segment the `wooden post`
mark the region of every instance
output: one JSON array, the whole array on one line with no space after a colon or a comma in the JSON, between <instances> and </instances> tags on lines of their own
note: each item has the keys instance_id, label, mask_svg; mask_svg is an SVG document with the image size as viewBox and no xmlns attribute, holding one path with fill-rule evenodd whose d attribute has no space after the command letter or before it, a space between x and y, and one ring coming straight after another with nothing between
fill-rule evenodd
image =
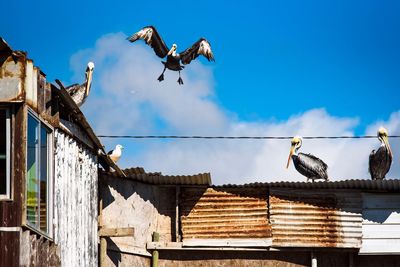
<instances>
[{"instance_id":1,"label":"wooden post","mask_svg":"<svg viewBox=\"0 0 400 267\"><path fill-rule=\"evenodd\" d=\"M107 242L104 236L100 236L100 267L104 267L105 265L106 256L107 252ZM103 199L100 199L99 210L99 216L98 221L99 229L101 229L103 225L102 212L103 214Z\"/></svg>"},{"instance_id":2,"label":"wooden post","mask_svg":"<svg viewBox=\"0 0 400 267\"><path fill-rule=\"evenodd\" d=\"M317 258L314 252L315 251L311 251L311 267L317 267Z\"/></svg>"},{"instance_id":3,"label":"wooden post","mask_svg":"<svg viewBox=\"0 0 400 267\"><path fill-rule=\"evenodd\" d=\"M152 255L152 267L158 267L159 252L157 250L153 250ZM159 233L155 232L153 232L152 238L152 242L159 242Z\"/></svg>"},{"instance_id":4,"label":"wooden post","mask_svg":"<svg viewBox=\"0 0 400 267\"><path fill-rule=\"evenodd\" d=\"M180 219L179 212L179 202L180 186L176 186L176 196L175 203L176 207L175 212L175 234L176 242L180 242L181 241L179 228L179 217Z\"/></svg>"}]
</instances>

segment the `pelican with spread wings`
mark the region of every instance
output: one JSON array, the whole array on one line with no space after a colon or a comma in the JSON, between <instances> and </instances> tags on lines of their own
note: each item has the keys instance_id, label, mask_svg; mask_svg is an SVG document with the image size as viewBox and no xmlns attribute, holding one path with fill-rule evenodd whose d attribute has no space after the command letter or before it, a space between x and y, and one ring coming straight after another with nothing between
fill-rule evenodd
<instances>
[{"instance_id":1,"label":"pelican with spread wings","mask_svg":"<svg viewBox=\"0 0 400 267\"><path fill-rule=\"evenodd\" d=\"M206 57L210 61L215 61L211 48L210 44L205 38L201 38L196 42L189 48L180 53L177 53L177 45L173 44L169 50L168 48L163 40L160 36L155 27L151 26L147 26L142 29L136 33L127 38L130 42L134 42L142 38L148 45L152 47L156 55L162 58L167 57L166 61L161 61L164 65L164 69L162 73L158 78L160 82L164 80L164 73L166 69L179 72L179 76L178 83L182 85L183 81L180 75L180 71L185 67L183 65L186 65L199 56L197 55L202 55Z\"/></svg>"}]
</instances>

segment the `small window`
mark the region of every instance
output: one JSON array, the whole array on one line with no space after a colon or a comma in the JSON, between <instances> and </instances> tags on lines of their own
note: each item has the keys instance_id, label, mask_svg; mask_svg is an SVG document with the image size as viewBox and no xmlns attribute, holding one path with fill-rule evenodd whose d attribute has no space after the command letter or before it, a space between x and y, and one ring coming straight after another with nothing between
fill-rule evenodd
<instances>
[{"instance_id":1,"label":"small window","mask_svg":"<svg viewBox=\"0 0 400 267\"><path fill-rule=\"evenodd\" d=\"M0 109L0 199L10 199L10 114L9 110L5 109Z\"/></svg>"},{"instance_id":2,"label":"small window","mask_svg":"<svg viewBox=\"0 0 400 267\"><path fill-rule=\"evenodd\" d=\"M51 162L50 158L51 152L51 141L52 131L47 126L34 116L28 112L27 141L27 204L26 202L27 212L26 217L28 225L47 234L50 234L49 227L49 218L51 218L49 211L51 210L49 203L49 198L51 187Z\"/></svg>"}]
</instances>

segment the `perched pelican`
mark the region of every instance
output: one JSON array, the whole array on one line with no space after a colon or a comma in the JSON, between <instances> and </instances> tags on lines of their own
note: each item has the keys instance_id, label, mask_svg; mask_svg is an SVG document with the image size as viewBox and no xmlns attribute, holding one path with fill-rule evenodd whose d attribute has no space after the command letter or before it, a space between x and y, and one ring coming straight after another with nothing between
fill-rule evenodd
<instances>
[{"instance_id":1,"label":"perched pelican","mask_svg":"<svg viewBox=\"0 0 400 267\"><path fill-rule=\"evenodd\" d=\"M176 53L177 49L177 45L175 44L172 45L171 49L168 48L158 33L154 26L147 26L131 36L127 38L130 42L134 42L139 39L142 39L149 45L153 48L157 56L161 58L165 58L167 56L166 62L161 61L164 65L164 69L162 73L158 78L160 82L164 80L164 73L167 68L171 70L179 72L179 76L178 83L183 85L183 81L180 75L180 71L185 67L180 64L180 62L185 65L190 63L193 60L197 58L200 54L206 57L210 61L215 61L211 48L210 44L205 38L201 38L189 48L184 51L180 53Z\"/></svg>"},{"instance_id":2,"label":"perched pelican","mask_svg":"<svg viewBox=\"0 0 400 267\"><path fill-rule=\"evenodd\" d=\"M322 160L310 154L297 153L298 149L302 146L302 138L297 136L292 139L291 144L291 148L286 168L288 168L290 163L290 159L292 158L294 166L298 172L307 177L308 182L310 178L314 183L314 180L319 179L323 179L328 181L327 166Z\"/></svg>"},{"instance_id":3,"label":"perched pelican","mask_svg":"<svg viewBox=\"0 0 400 267\"><path fill-rule=\"evenodd\" d=\"M389 144L388 137L388 131L384 127L380 127L377 133L378 139L380 140L381 144L380 148L376 151L373 149L369 157L369 171L371 175L372 180L384 179L386 174L389 172L391 166L392 160L392 152Z\"/></svg>"},{"instance_id":4,"label":"perched pelican","mask_svg":"<svg viewBox=\"0 0 400 267\"><path fill-rule=\"evenodd\" d=\"M122 154L122 149L124 149L123 146L118 144L119 145L116 145L115 149L108 152L107 155L109 155L109 156L114 163L118 163L117 162L120 158Z\"/></svg>"},{"instance_id":5,"label":"perched pelican","mask_svg":"<svg viewBox=\"0 0 400 267\"><path fill-rule=\"evenodd\" d=\"M85 82L79 85L80 84L74 84L67 87L66 88L67 91L72 98L79 107L84 103L85 103L86 99L88 96L90 91L92 80L92 76L94 68L94 64L93 62L89 62L86 69L85 76Z\"/></svg>"}]
</instances>

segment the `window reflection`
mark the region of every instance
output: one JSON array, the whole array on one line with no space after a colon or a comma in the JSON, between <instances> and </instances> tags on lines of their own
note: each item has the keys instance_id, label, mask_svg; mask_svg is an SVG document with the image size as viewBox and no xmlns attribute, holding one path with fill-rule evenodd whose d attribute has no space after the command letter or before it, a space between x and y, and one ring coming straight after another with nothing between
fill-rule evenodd
<instances>
[{"instance_id":1,"label":"window reflection","mask_svg":"<svg viewBox=\"0 0 400 267\"><path fill-rule=\"evenodd\" d=\"M7 192L7 187L6 189L7 183L7 168L6 155L7 157L6 150L7 146L6 129L6 111L4 110L0 110L0 194L6 194Z\"/></svg>"}]
</instances>

